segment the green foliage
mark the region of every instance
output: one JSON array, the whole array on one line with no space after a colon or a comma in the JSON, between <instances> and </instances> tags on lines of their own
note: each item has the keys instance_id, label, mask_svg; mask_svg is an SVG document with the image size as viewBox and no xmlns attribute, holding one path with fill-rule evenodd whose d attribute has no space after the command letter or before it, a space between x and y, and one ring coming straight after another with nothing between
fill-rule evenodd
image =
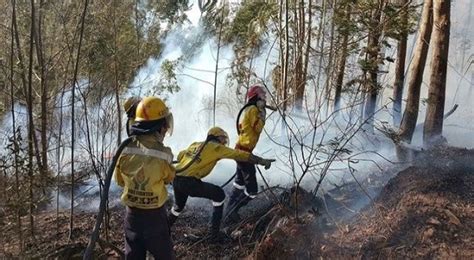
<instances>
[{"instance_id":1,"label":"green foliage","mask_svg":"<svg viewBox=\"0 0 474 260\"><path fill-rule=\"evenodd\" d=\"M217 38L220 37L223 44L227 44L232 45L235 54L235 58L232 64L231 80L226 82L235 80L238 85L244 85L252 72L249 67L250 60L257 56L261 48L266 42L269 30L271 29L271 19L277 15L278 11L278 6L275 2L259 1L243 1L240 5L236 6L224 5L206 12L204 18L204 24L207 30Z\"/></svg>"},{"instance_id":2,"label":"green foliage","mask_svg":"<svg viewBox=\"0 0 474 260\"><path fill-rule=\"evenodd\" d=\"M138 26L145 23L145 21L140 21L140 17L131 18L135 16L135 9L133 5L133 1L116 1L111 5L101 1L93 3L101 6L103 8L97 8L91 7L92 11L88 13L85 40L84 50L86 63L82 67L82 77L88 77L93 84L97 86L95 89L96 94L92 93L93 96L100 98L100 93L105 93L125 88L132 80L133 76L140 67L144 65L147 60L150 56L158 56L160 52L159 36L160 24L158 20L147 24L148 33ZM142 12L153 12L153 10L146 9Z\"/></svg>"},{"instance_id":3,"label":"green foliage","mask_svg":"<svg viewBox=\"0 0 474 260\"><path fill-rule=\"evenodd\" d=\"M2 183L6 186L4 186L6 194L4 194L5 201L3 201L6 211L10 211L10 215L13 216L18 210L24 214L27 208L28 192L29 183L27 173L30 166L28 160L28 156L26 151L26 147L22 146L23 140L20 128L17 128L8 139L5 149L0 155L0 178L3 178ZM18 188L16 185L16 177L18 177ZM13 134L16 135L16 143L14 138ZM18 172L14 172L17 168ZM14 160L16 155L16 161Z\"/></svg>"},{"instance_id":4,"label":"green foliage","mask_svg":"<svg viewBox=\"0 0 474 260\"><path fill-rule=\"evenodd\" d=\"M177 83L176 75L176 71L177 67L179 64L179 60L172 61L166 60L164 60L161 65L161 74L160 83L157 87L161 90L165 90L171 93L176 92L180 90L180 88Z\"/></svg>"},{"instance_id":5,"label":"green foliage","mask_svg":"<svg viewBox=\"0 0 474 260\"><path fill-rule=\"evenodd\" d=\"M148 6L158 13L159 18L166 21L171 24L182 23L188 19L184 11L188 11L190 9L189 0L159 0L157 1L148 1Z\"/></svg>"},{"instance_id":6,"label":"green foliage","mask_svg":"<svg viewBox=\"0 0 474 260\"><path fill-rule=\"evenodd\" d=\"M417 21L420 15L418 9L420 5L407 5L406 7L398 5L392 4L387 4L383 11L388 20L384 28L384 32L387 37L392 38L398 40L404 35L408 35L413 33L416 31Z\"/></svg>"},{"instance_id":7,"label":"green foliage","mask_svg":"<svg viewBox=\"0 0 474 260\"><path fill-rule=\"evenodd\" d=\"M224 34L224 40L227 42L233 42L250 44L254 47L258 45L262 41L262 37L267 31L267 26L272 14L274 15L278 10L276 4L260 1L245 1L236 12L235 17L231 23L229 28L227 28Z\"/></svg>"}]
</instances>

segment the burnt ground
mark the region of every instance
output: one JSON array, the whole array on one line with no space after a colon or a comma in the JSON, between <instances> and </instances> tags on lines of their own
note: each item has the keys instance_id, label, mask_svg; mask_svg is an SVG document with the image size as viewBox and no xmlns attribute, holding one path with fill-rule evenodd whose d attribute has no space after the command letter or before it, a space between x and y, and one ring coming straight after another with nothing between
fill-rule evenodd
<instances>
[{"instance_id":1,"label":"burnt ground","mask_svg":"<svg viewBox=\"0 0 474 260\"><path fill-rule=\"evenodd\" d=\"M423 151L417 154L411 166L393 174L394 169L388 169L381 174L374 174L359 183L348 183L328 191L323 198L313 199L311 195L303 190L277 188L264 192L251 202L243 214L248 217L238 224L225 228L231 239L222 243L209 243L205 236L211 205L189 207L176 223L172 233L178 258L187 259L234 259L238 258L273 259L310 259L322 257L332 259L363 258L413 258L474 259L474 150L442 147L432 151ZM95 220L94 214L76 211L73 243L68 238L68 228L69 218L66 213L61 213L57 221L55 212L43 212L36 217L36 238L25 245L24 257L69 259L80 258ZM104 258L120 257L118 251L123 250L122 233L122 207L115 207L110 210L110 225L107 236L103 234L102 239L109 238L97 246L97 256ZM1 224L2 234L0 258L10 258L18 255L17 235L11 222L5 221ZM368 205L359 210L362 201L368 201ZM294 209L298 202L298 212ZM28 223L24 217L24 226Z\"/></svg>"}]
</instances>

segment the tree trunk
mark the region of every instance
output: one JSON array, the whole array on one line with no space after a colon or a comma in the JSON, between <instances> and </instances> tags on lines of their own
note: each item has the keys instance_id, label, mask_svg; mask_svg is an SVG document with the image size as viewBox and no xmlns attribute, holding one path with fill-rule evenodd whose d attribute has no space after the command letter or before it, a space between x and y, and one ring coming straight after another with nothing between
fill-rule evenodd
<instances>
[{"instance_id":1,"label":"tree trunk","mask_svg":"<svg viewBox=\"0 0 474 260\"><path fill-rule=\"evenodd\" d=\"M75 120L74 116L75 104L75 87L77 83L77 77L79 66L80 59L80 55L84 31L85 17L87 10L88 4L88 0L85 0L84 7L82 14L81 21L80 34L78 47L75 66L74 71L72 84L71 105L71 193L70 210L69 233L69 239L73 239L73 230L74 208L74 184L75 186L74 179L74 159L75 137Z\"/></svg>"},{"instance_id":2,"label":"tree trunk","mask_svg":"<svg viewBox=\"0 0 474 260\"><path fill-rule=\"evenodd\" d=\"M303 78L306 83L308 71L309 57L309 55L311 50L312 28L312 0L311 0L309 1L308 2L308 25L306 29L307 30L306 35L307 39L306 40L306 46L304 59ZM303 3L305 2L302 0L302 4Z\"/></svg>"},{"instance_id":3,"label":"tree trunk","mask_svg":"<svg viewBox=\"0 0 474 260\"><path fill-rule=\"evenodd\" d=\"M30 231L31 236L34 237L34 219L33 215L34 211L34 194L33 190L34 184L34 169L33 158L34 154L33 141L34 132L33 119L33 93L32 89L33 59L33 54L35 27L35 5L34 0L31 0L31 29L30 33L29 50L29 65L28 78L27 99L28 128L28 159L29 193L29 209Z\"/></svg>"},{"instance_id":4,"label":"tree trunk","mask_svg":"<svg viewBox=\"0 0 474 260\"><path fill-rule=\"evenodd\" d=\"M300 0L294 3L296 5L294 10L295 20L295 42L296 47L294 50L295 61L293 77L294 78L295 102L295 108L300 111L302 110L303 106L303 102L305 89L304 68L303 57L304 59L304 51L303 47L305 42L305 23L304 4Z\"/></svg>"},{"instance_id":5,"label":"tree trunk","mask_svg":"<svg viewBox=\"0 0 474 260\"><path fill-rule=\"evenodd\" d=\"M119 63L117 59L118 54L117 39L116 13L116 0L112 1L112 9L113 13L112 14L113 24L114 46L114 77L115 97L117 113L117 146L119 146L121 142L122 128L122 114L120 113L121 109L120 100L120 82L118 77Z\"/></svg>"},{"instance_id":6,"label":"tree trunk","mask_svg":"<svg viewBox=\"0 0 474 260\"><path fill-rule=\"evenodd\" d=\"M13 132L14 154L14 165L15 187L15 193L20 195L19 167L19 163L18 158L19 147L17 138L16 117L15 113L14 82L14 24L14 16L16 13L16 0L12 0L12 13L11 36L10 64L10 92L11 106L12 126ZM17 232L18 234L20 256L23 250L23 238L22 229L21 210L23 203L20 199L20 196L18 196L15 203L16 211Z\"/></svg>"},{"instance_id":7,"label":"tree trunk","mask_svg":"<svg viewBox=\"0 0 474 260\"><path fill-rule=\"evenodd\" d=\"M285 21L284 46L284 53L281 60L282 64L282 72L281 74L282 78L281 82L282 84L282 88L283 98L282 103L283 107L282 112L282 134L285 126L285 123L284 125L286 113L287 106L288 86L288 74L289 52L289 28L288 24L289 20L289 12L288 8L289 0L285 0L285 16L284 21ZM282 7L280 7L280 13L283 12ZM283 14L279 15L283 18ZM281 1L281 6L283 1Z\"/></svg>"},{"instance_id":8,"label":"tree trunk","mask_svg":"<svg viewBox=\"0 0 474 260\"><path fill-rule=\"evenodd\" d=\"M334 39L335 23L333 18L331 22L330 38L330 42L328 62L326 68L325 90L326 106L325 112L327 117L329 112L330 102L331 97L332 83L334 70L333 65L334 67L334 57L333 59L334 51ZM337 1L333 0L332 5L332 17L334 17L336 8Z\"/></svg>"},{"instance_id":9,"label":"tree trunk","mask_svg":"<svg viewBox=\"0 0 474 260\"><path fill-rule=\"evenodd\" d=\"M221 44L222 32L224 24L224 17L225 9L224 2L221 12L222 12L221 17L219 31L217 47L216 60L214 78L213 100L213 127L217 126L216 125L216 108L217 88L218 74L219 64L219 60ZM252 73L249 73L249 78L247 79L250 79L250 74ZM248 84L247 87L249 87Z\"/></svg>"},{"instance_id":10,"label":"tree trunk","mask_svg":"<svg viewBox=\"0 0 474 260\"><path fill-rule=\"evenodd\" d=\"M339 61L337 69L335 83L334 106L334 111L338 111L340 109L341 97L343 82L345 71L346 62L348 54L348 45L349 33L347 29L339 31L343 35L342 40L340 52ZM350 21L351 15L351 4L346 2L345 17L346 21Z\"/></svg>"},{"instance_id":11,"label":"tree trunk","mask_svg":"<svg viewBox=\"0 0 474 260\"><path fill-rule=\"evenodd\" d=\"M449 47L450 27L450 9L451 1L445 0L434 0L433 7L433 22L434 26L433 37L433 44L434 46L431 63L431 68L430 85L428 95L428 103L423 132L423 140L425 145L431 145L436 139L442 135L443 125L443 119L445 102L446 82L447 67Z\"/></svg>"},{"instance_id":12,"label":"tree trunk","mask_svg":"<svg viewBox=\"0 0 474 260\"><path fill-rule=\"evenodd\" d=\"M408 21L407 6L408 0L403 0L402 5L403 9L401 15L403 30L401 37L398 42L397 58L395 59L397 60L395 72L395 77L393 93L393 125L398 126L400 125L401 117L401 112L403 91L405 76L405 66L407 47L407 25Z\"/></svg>"},{"instance_id":13,"label":"tree trunk","mask_svg":"<svg viewBox=\"0 0 474 260\"><path fill-rule=\"evenodd\" d=\"M316 47L319 47L319 52L318 70L316 79L315 94L317 101L315 103L317 108L321 108L323 104L322 100L317 100L319 99L321 99L318 92L319 91L319 87L320 79L322 74L323 62L323 55L325 43L325 36L324 38L325 30L325 25L327 9L327 0L322 0L321 14L317 36L317 40Z\"/></svg>"},{"instance_id":14,"label":"tree trunk","mask_svg":"<svg viewBox=\"0 0 474 260\"><path fill-rule=\"evenodd\" d=\"M40 2L38 20L38 27L36 36L37 36L36 48L38 60L40 68L41 84L41 97L40 101L41 107L41 158L42 174L43 178L48 178L48 143L47 139L48 119L48 111L47 107L48 101L48 89L47 84L46 65L44 61L44 54L43 49L44 49L42 37L43 11L44 5L44 1L42 0Z\"/></svg>"},{"instance_id":15,"label":"tree trunk","mask_svg":"<svg viewBox=\"0 0 474 260\"><path fill-rule=\"evenodd\" d=\"M379 0L378 5L373 12L370 24L368 40L367 47L367 61L369 68L367 71L368 75L368 81L367 79L365 85L366 96L364 108L364 120L367 124L365 128L368 132L373 132L374 117L379 87L378 82L378 60L380 48L379 44L381 33L382 28L380 26L383 5L384 1L383 0Z\"/></svg>"},{"instance_id":16,"label":"tree trunk","mask_svg":"<svg viewBox=\"0 0 474 260\"><path fill-rule=\"evenodd\" d=\"M433 23L432 10L432 0L425 0L424 3L421 23L415 49L414 56L409 69L409 76L407 102L400 126L400 136L401 140L410 143L415 129L418 116L421 84L423 79L423 75L430 42Z\"/></svg>"}]
</instances>

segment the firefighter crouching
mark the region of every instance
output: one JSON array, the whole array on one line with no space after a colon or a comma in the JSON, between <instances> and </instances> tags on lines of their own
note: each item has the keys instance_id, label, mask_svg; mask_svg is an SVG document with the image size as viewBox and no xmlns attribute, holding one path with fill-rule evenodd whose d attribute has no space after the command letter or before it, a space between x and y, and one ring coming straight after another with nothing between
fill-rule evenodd
<instances>
[{"instance_id":1,"label":"firefighter crouching","mask_svg":"<svg viewBox=\"0 0 474 260\"><path fill-rule=\"evenodd\" d=\"M224 130L218 127L213 127L208 132L206 141L193 143L185 150L180 152L178 156L177 175L173 182L173 186L175 198L175 203L171 210L169 219L171 224L175 222L177 218L184 209L187 200L189 196L194 197L206 198L212 200L213 210L209 230L211 240L218 240L224 236L220 231L220 226L223 213L223 207L225 199L225 194L222 188L216 185L202 181L201 179L209 175L212 170L220 159L232 159L241 162L246 162L250 164L257 164L264 165L267 170L274 160L264 159L245 151L237 150L228 147L228 135Z\"/></svg>"}]
</instances>

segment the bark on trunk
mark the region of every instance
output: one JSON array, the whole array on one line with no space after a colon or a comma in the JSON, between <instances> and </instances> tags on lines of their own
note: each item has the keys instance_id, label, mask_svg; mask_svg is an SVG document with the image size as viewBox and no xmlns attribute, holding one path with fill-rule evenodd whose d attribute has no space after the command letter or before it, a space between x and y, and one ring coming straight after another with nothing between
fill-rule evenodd
<instances>
[{"instance_id":1,"label":"bark on trunk","mask_svg":"<svg viewBox=\"0 0 474 260\"><path fill-rule=\"evenodd\" d=\"M433 46L434 46L431 64L431 68L430 85L428 95L428 100L427 111L424 124L423 139L425 145L430 145L441 136L443 128L443 118L445 102L446 82L447 67L449 47L450 27L450 7L451 1L445 0L434 0L433 7L433 19L434 23L433 40Z\"/></svg>"},{"instance_id":2,"label":"bark on trunk","mask_svg":"<svg viewBox=\"0 0 474 260\"><path fill-rule=\"evenodd\" d=\"M409 76L407 102L400 127L400 136L401 140L410 143L415 129L418 116L421 84L423 79L423 74L425 66L431 35L433 23L432 10L432 0L425 0L423 8L422 19L416 45L413 59L409 69Z\"/></svg>"},{"instance_id":3,"label":"bark on trunk","mask_svg":"<svg viewBox=\"0 0 474 260\"><path fill-rule=\"evenodd\" d=\"M340 53L338 66L336 74L335 84L334 105L334 111L338 111L340 109L341 97L343 82L345 71L346 62L348 54L348 44L349 32L345 28L341 33L343 34L342 38L341 49ZM345 15L346 21L350 21L351 13L351 4L347 2L346 6Z\"/></svg>"},{"instance_id":4,"label":"bark on trunk","mask_svg":"<svg viewBox=\"0 0 474 260\"><path fill-rule=\"evenodd\" d=\"M407 47L407 25L408 21L407 12L407 4L408 0L403 0L402 4L404 9L401 14L403 30L401 37L398 42L397 59L396 67L395 72L395 79L393 93L393 123L396 127L400 125L401 117L402 99L405 77L405 66Z\"/></svg>"},{"instance_id":5,"label":"bark on trunk","mask_svg":"<svg viewBox=\"0 0 474 260\"><path fill-rule=\"evenodd\" d=\"M380 48L379 44L381 33L380 23L381 19L383 5L383 1L379 1L378 5L374 11L371 21L369 36L367 47L368 56L367 62L369 63L368 78L365 89L366 91L366 96L364 110L364 120L367 124L365 128L367 131L372 132L373 130L374 117L379 87L378 84L378 59Z\"/></svg>"}]
</instances>

